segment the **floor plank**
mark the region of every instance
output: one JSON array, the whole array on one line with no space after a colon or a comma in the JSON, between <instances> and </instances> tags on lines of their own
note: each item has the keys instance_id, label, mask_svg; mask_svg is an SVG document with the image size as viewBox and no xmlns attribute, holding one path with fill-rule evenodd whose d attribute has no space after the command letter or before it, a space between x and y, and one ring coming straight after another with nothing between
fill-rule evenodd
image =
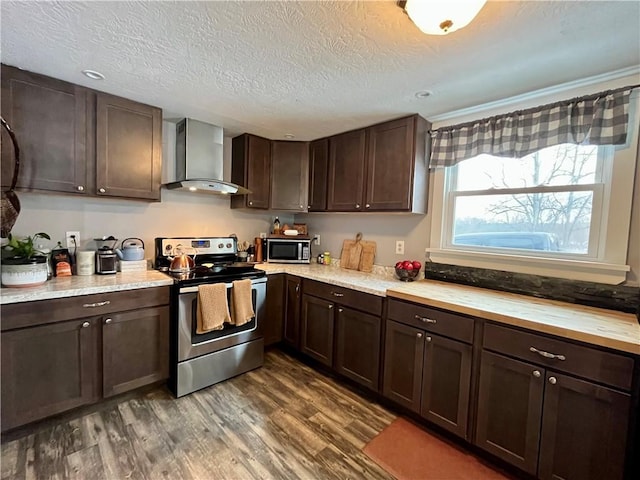
<instances>
[{"instance_id":1,"label":"floor plank","mask_svg":"<svg viewBox=\"0 0 640 480\"><path fill-rule=\"evenodd\" d=\"M396 418L393 414L280 351L268 351L263 367L176 400L164 387L123 398L95 411L78 416L62 416L59 421L37 423L25 429L19 438L3 441L1 452L1 479L181 479L338 479L355 478L388 479L392 478L361 452L362 447Z\"/></svg>"}]
</instances>

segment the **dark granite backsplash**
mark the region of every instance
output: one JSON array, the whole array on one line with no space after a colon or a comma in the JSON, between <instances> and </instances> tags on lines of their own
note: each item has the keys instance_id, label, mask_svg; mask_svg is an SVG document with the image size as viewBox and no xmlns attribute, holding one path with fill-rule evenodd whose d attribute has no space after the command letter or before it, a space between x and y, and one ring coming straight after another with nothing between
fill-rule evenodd
<instances>
[{"instance_id":1,"label":"dark granite backsplash","mask_svg":"<svg viewBox=\"0 0 640 480\"><path fill-rule=\"evenodd\" d=\"M640 320L640 287L601 284L597 283L502 271L425 262L425 278L468 285L543 298L596 307L616 310L636 314Z\"/></svg>"}]
</instances>

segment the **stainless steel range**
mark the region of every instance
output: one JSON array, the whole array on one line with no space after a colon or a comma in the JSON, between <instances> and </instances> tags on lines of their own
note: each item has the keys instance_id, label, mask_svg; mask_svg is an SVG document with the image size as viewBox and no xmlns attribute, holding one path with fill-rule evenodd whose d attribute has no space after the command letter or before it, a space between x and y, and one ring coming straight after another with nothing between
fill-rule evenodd
<instances>
[{"instance_id":1,"label":"stainless steel range","mask_svg":"<svg viewBox=\"0 0 640 480\"><path fill-rule=\"evenodd\" d=\"M237 242L233 237L164 237L155 239L156 269L164 271L175 279L171 291L171 343L169 387L177 397L185 395L261 366L263 362L264 348L262 321L264 317L267 279L265 272L254 268L253 264L236 262ZM196 333L198 300L198 289L201 284L225 283L227 291L227 298L230 303L234 280L251 279L251 295L255 316L241 327L225 323L223 330L215 330L202 334ZM175 256L181 252L193 258L193 267L175 272L170 271Z\"/></svg>"}]
</instances>

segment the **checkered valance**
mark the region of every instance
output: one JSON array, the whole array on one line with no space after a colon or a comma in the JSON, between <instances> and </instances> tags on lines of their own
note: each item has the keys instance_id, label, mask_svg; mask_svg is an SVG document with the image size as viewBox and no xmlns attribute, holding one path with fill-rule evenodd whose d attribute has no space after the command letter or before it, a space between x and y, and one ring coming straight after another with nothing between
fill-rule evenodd
<instances>
[{"instance_id":1,"label":"checkered valance","mask_svg":"<svg viewBox=\"0 0 640 480\"><path fill-rule=\"evenodd\" d=\"M432 142L430 167L440 167L453 166L461 161L482 154L490 154L495 156L520 158L544 148L565 143L599 145L617 145L625 143L627 134L629 97L632 90L640 85L636 85L576 99L565 101L458 125L440 128L431 132Z\"/></svg>"}]
</instances>

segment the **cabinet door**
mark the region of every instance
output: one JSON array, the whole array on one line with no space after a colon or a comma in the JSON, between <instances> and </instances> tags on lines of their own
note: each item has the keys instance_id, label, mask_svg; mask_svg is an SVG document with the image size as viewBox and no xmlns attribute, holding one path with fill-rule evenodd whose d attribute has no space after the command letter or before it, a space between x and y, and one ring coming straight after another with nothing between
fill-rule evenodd
<instances>
[{"instance_id":1,"label":"cabinet door","mask_svg":"<svg viewBox=\"0 0 640 480\"><path fill-rule=\"evenodd\" d=\"M103 396L108 397L168 378L169 368L169 306L142 309L116 314L103 318Z\"/></svg>"},{"instance_id":2,"label":"cabinet door","mask_svg":"<svg viewBox=\"0 0 640 480\"><path fill-rule=\"evenodd\" d=\"M287 275L285 282L285 312L283 338L284 342L297 349L300 349L300 313L301 291L301 279L298 277Z\"/></svg>"},{"instance_id":3,"label":"cabinet door","mask_svg":"<svg viewBox=\"0 0 640 480\"><path fill-rule=\"evenodd\" d=\"M96 389L97 372L98 328L95 321L75 320L53 324L4 332L1 336L2 358L1 396L2 400L1 416L2 420L2 429L5 430L95 401L98 396Z\"/></svg>"},{"instance_id":4,"label":"cabinet door","mask_svg":"<svg viewBox=\"0 0 640 480\"><path fill-rule=\"evenodd\" d=\"M338 372L370 389L375 391L379 391L379 378L381 335L381 318L344 307L340 306L337 310L336 321L336 360L335 365Z\"/></svg>"},{"instance_id":5,"label":"cabinet door","mask_svg":"<svg viewBox=\"0 0 640 480\"><path fill-rule=\"evenodd\" d=\"M547 372L544 400L544 407L538 476L543 479L622 479L624 472L625 448L629 419L630 396L595 384L552 372Z\"/></svg>"},{"instance_id":6,"label":"cabinet door","mask_svg":"<svg viewBox=\"0 0 640 480\"><path fill-rule=\"evenodd\" d=\"M425 336L425 348L421 411L423 417L463 438L467 438L467 423L471 374L471 366L472 350L471 346L461 342L434 335L427 332Z\"/></svg>"},{"instance_id":7,"label":"cabinet door","mask_svg":"<svg viewBox=\"0 0 640 480\"><path fill-rule=\"evenodd\" d=\"M284 308L284 299L285 277L284 273L275 275L269 275L267 283L266 304L266 313L263 325L264 341L266 347L279 342L283 339L283 324L285 311Z\"/></svg>"},{"instance_id":8,"label":"cabinet door","mask_svg":"<svg viewBox=\"0 0 640 480\"><path fill-rule=\"evenodd\" d=\"M91 190L87 173L87 127L90 123L87 114L87 90L79 86L44 76L23 71L2 65L2 115L15 133L20 150L20 166L17 186L21 188L62 192L85 193ZM14 170L14 150L8 134L2 128L2 186L10 185Z\"/></svg>"},{"instance_id":9,"label":"cabinet door","mask_svg":"<svg viewBox=\"0 0 640 480\"><path fill-rule=\"evenodd\" d=\"M309 196L308 211L325 211L327 208L327 184L329 151L329 140L325 138L309 143Z\"/></svg>"},{"instance_id":10,"label":"cabinet door","mask_svg":"<svg viewBox=\"0 0 640 480\"><path fill-rule=\"evenodd\" d=\"M364 129L335 136L329 139L330 154L329 160L328 197L327 210L332 211L361 211L363 207L365 151L365 142L366 134Z\"/></svg>"},{"instance_id":11,"label":"cabinet door","mask_svg":"<svg viewBox=\"0 0 640 480\"><path fill-rule=\"evenodd\" d=\"M384 210L395 211L410 210L411 206L413 172L414 168L414 153L415 121L414 116L373 126L368 129L368 147L367 154L365 210Z\"/></svg>"},{"instance_id":12,"label":"cabinet door","mask_svg":"<svg viewBox=\"0 0 640 480\"><path fill-rule=\"evenodd\" d=\"M270 208L276 210L290 210L299 212L307 210L308 185L309 177L308 168L309 164L308 159L309 150L308 143L304 142L273 141L271 148L271 191Z\"/></svg>"},{"instance_id":13,"label":"cabinet door","mask_svg":"<svg viewBox=\"0 0 640 480\"><path fill-rule=\"evenodd\" d=\"M302 303L301 332L300 350L311 357L328 366L333 366L334 311L334 303L305 294L304 293Z\"/></svg>"},{"instance_id":14,"label":"cabinet door","mask_svg":"<svg viewBox=\"0 0 640 480\"><path fill-rule=\"evenodd\" d=\"M477 415L476 445L535 476L537 470L538 452L544 383L544 369L483 350L482 354Z\"/></svg>"},{"instance_id":15,"label":"cabinet door","mask_svg":"<svg viewBox=\"0 0 640 480\"><path fill-rule=\"evenodd\" d=\"M162 112L158 108L98 92L96 99L96 193L100 195L155 200L160 200L162 125Z\"/></svg>"},{"instance_id":16,"label":"cabinet door","mask_svg":"<svg viewBox=\"0 0 640 480\"><path fill-rule=\"evenodd\" d=\"M424 334L421 330L391 321L387 321L385 339L383 382L383 395L393 401L416 412L420 411L420 401L423 366L424 344Z\"/></svg>"}]
</instances>

